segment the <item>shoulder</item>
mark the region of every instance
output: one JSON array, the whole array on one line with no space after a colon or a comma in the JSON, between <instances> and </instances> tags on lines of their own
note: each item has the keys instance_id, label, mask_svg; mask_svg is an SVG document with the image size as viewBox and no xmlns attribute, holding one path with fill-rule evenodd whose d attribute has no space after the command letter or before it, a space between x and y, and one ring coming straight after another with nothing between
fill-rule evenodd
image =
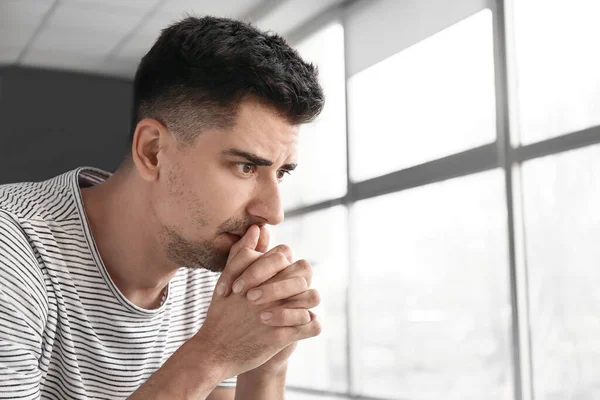
<instances>
[{"instance_id":1,"label":"shoulder","mask_svg":"<svg viewBox=\"0 0 600 400\"><path fill-rule=\"evenodd\" d=\"M48 305L48 296L44 276L35 252L26 233L15 216L3 210L0 210L0 275L2 279L0 286L0 295L4 297L4 301L12 303L21 316L26 316L28 320L36 320L41 323L47 313Z\"/></svg>"},{"instance_id":2,"label":"shoulder","mask_svg":"<svg viewBox=\"0 0 600 400\"><path fill-rule=\"evenodd\" d=\"M74 212L76 210L74 202L73 187L73 183L76 179L77 170L66 173L45 181L39 182L24 182L0 185L0 210L4 211L12 215L19 221L32 220L44 220L51 221L63 218L66 214Z\"/></svg>"},{"instance_id":3,"label":"shoulder","mask_svg":"<svg viewBox=\"0 0 600 400\"><path fill-rule=\"evenodd\" d=\"M30 244L28 236L25 232L21 223L19 217L5 210L0 209L0 256L2 261L11 265L22 264L36 263L36 257L33 249Z\"/></svg>"}]
</instances>

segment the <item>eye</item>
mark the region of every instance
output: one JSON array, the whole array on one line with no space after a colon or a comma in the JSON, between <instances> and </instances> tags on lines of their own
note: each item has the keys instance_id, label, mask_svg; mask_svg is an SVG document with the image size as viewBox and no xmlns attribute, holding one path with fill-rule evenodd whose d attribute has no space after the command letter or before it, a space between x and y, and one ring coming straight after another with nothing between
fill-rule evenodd
<instances>
[{"instance_id":1,"label":"eye","mask_svg":"<svg viewBox=\"0 0 600 400\"><path fill-rule=\"evenodd\" d=\"M256 172L256 165L248 163L236 163L235 166L238 172L242 175L248 177L253 173Z\"/></svg>"},{"instance_id":2,"label":"eye","mask_svg":"<svg viewBox=\"0 0 600 400\"><path fill-rule=\"evenodd\" d=\"M285 175L291 175L290 171L284 170L278 170L277 173L277 177L279 181L282 181L284 179Z\"/></svg>"}]
</instances>

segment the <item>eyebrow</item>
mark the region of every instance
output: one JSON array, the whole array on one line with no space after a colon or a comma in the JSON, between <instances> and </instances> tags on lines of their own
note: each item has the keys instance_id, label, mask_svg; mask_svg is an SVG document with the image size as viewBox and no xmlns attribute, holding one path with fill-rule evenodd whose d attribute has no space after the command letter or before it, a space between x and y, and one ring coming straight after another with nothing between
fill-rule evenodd
<instances>
[{"instance_id":1,"label":"eyebrow","mask_svg":"<svg viewBox=\"0 0 600 400\"><path fill-rule=\"evenodd\" d=\"M236 149L230 149L223 152L224 155L241 157L258 166L272 166L274 163L271 161L261 157L249 152L243 151ZM297 167L297 164L293 163L289 164L285 164L280 168L291 171Z\"/></svg>"}]
</instances>

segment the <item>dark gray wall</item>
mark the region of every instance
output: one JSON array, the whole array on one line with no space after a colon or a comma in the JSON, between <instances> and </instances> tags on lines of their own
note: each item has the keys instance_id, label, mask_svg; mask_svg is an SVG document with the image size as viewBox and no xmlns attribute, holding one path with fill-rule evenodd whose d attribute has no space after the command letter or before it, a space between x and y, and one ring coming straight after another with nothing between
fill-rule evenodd
<instances>
[{"instance_id":1,"label":"dark gray wall","mask_svg":"<svg viewBox=\"0 0 600 400\"><path fill-rule=\"evenodd\" d=\"M132 82L125 80L67 72L27 68L8 67L0 70L0 183L43 180L79 166L93 166L112 171L120 164L124 153L129 130L132 95Z\"/></svg>"}]
</instances>

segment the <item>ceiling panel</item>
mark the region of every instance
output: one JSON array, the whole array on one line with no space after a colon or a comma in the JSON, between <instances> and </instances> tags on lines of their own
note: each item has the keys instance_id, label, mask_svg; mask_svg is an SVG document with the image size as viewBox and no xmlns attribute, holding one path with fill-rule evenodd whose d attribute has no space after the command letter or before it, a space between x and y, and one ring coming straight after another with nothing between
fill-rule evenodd
<instances>
[{"instance_id":1,"label":"ceiling panel","mask_svg":"<svg viewBox=\"0 0 600 400\"><path fill-rule=\"evenodd\" d=\"M53 0L0 0L0 44L3 54L0 54L0 62L5 63L12 63L17 61L18 56L33 36L37 28L52 5Z\"/></svg>"},{"instance_id":2,"label":"ceiling panel","mask_svg":"<svg viewBox=\"0 0 600 400\"><path fill-rule=\"evenodd\" d=\"M24 64L30 66L37 66L46 67L63 70L91 73L101 75L121 77L130 79L134 76L138 60L122 58L120 59L108 60L103 57L95 56L84 56L73 53L43 50L39 50L34 53L29 54L25 57Z\"/></svg>"},{"instance_id":3,"label":"ceiling panel","mask_svg":"<svg viewBox=\"0 0 600 400\"><path fill-rule=\"evenodd\" d=\"M85 70L102 64L104 58L100 56L89 56L73 53L63 51L38 49L37 51L28 53L24 56L23 64L33 66L45 66L53 68L80 70Z\"/></svg>"},{"instance_id":4,"label":"ceiling panel","mask_svg":"<svg viewBox=\"0 0 600 400\"><path fill-rule=\"evenodd\" d=\"M158 35L153 36L145 36L137 35L132 38L122 47L116 55L116 57L125 57L141 59L149 50L154 43Z\"/></svg>"},{"instance_id":5,"label":"ceiling panel","mask_svg":"<svg viewBox=\"0 0 600 400\"><path fill-rule=\"evenodd\" d=\"M143 23L138 31L133 34L119 51L117 55L122 56L141 58L150 48L160 34L161 30L172 24L184 18L187 14L198 15L215 15L236 18L242 17L249 13L252 9L262 3L262 0L228 0L214 1L182 0L169 0L162 6L158 12L150 17Z\"/></svg>"},{"instance_id":6,"label":"ceiling panel","mask_svg":"<svg viewBox=\"0 0 600 400\"><path fill-rule=\"evenodd\" d=\"M150 36L156 39L160 33L161 30L178 21L185 17L185 12L176 13L162 12L158 12L143 22L139 30L135 32L135 35L140 36Z\"/></svg>"},{"instance_id":7,"label":"ceiling panel","mask_svg":"<svg viewBox=\"0 0 600 400\"><path fill-rule=\"evenodd\" d=\"M0 64L10 64L15 63L22 49L19 47L13 47L5 46L7 47L0 46Z\"/></svg>"},{"instance_id":8,"label":"ceiling panel","mask_svg":"<svg viewBox=\"0 0 600 400\"><path fill-rule=\"evenodd\" d=\"M135 57L140 58L148 51L160 34L161 30L182 18L184 14L158 12L143 23L139 29L132 35L128 39L121 49L120 48L116 56L121 57Z\"/></svg>"},{"instance_id":9,"label":"ceiling panel","mask_svg":"<svg viewBox=\"0 0 600 400\"><path fill-rule=\"evenodd\" d=\"M182 13L187 12L202 15L213 15L234 18L238 18L242 17L254 7L260 4L263 0L220 0L216 1L210 0L167 0L161 8L162 12L181 15Z\"/></svg>"},{"instance_id":10,"label":"ceiling panel","mask_svg":"<svg viewBox=\"0 0 600 400\"><path fill-rule=\"evenodd\" d=\"M146 12L162 2L162 0L62 0L62 3L74 3L88 7L91 9L127 9L140 12Z\"/></svg>"},{"instance_id":11,"label":"ceiling panel","mask_svg":"<svg viewBox=\"0 0 600 400\"><path fill-rule=\"evenodd\" d=\"M273 30L286 34L340 0L41 0L0 0L0 63L21 61L25 64L132 77L140 59L149 49L164 28L190 14L197 15L214 15L234 18L263 17L258 21L254 21L260 28ZM24 60L16 60L25 48Z\"/></svg>"},{"instance_id":12,"label":"ceiling panel","mask_svg":"<svg viewBox=\"0 0 600 400\"><path fill-rule=\"evenodd\" d=\"M0 47L12 47L23 48L28 42L33 35L36 29L36 25L18 24L10 25L4 24L0 24Z\"/></svg>"},{"instance_id":13,"label":"ceiling panel","mask_svg":"<svg viewBox=\"0 0 600 400\"><path fill-rule=\"evenodd\" d=\"M113 49L122 38L122 34L109 32L96 32L79 28L73 28L69 29L61 28L44 29L29 49L28 54L46 50L59 51L64 51L72 53L78 53L82 55L96 55L104 57Z\"/></svg>"},{"instance_id":14,"label":"ceiling panel","mask_svg":"<svg viewBox=\"0 0 600 400\"><path fill-rule=\"evenodd\" d=\"M128 33L138 25L145 15L138 11L134 11L124 12L121 8L107 9L95 9L88 7L81 3L70 2L72 3L60 3L48 20L46 26L49 30L55 27L71 29L76 28L85 29L89 31L119 33L123 35Z\"/></svg>"},{"instance_id":15,"label":"ceiling panel","mask_svg":"<svg viewBox=\"0 0 600 400\"><path fill-rule=\"evenodd\" d=\"M285 36L312 18L336 4L342 3L344 0L305 0L301 1L291 0L284 2L274 9L264 17L255 22L256 26L264 30L271 30Z\"/></svg>"},{"instance_id":16,"label":"ceiling panel","mask_svg":"<svg viewBox=\"0 0 600 400\"><path fill-rule=\"evenodd\" d=\"M0 0L0 26L16 24L19 25L25 24L30 25L38 25L44 16L52 6L53 0Z\"/></svg>"}]
</instances>

